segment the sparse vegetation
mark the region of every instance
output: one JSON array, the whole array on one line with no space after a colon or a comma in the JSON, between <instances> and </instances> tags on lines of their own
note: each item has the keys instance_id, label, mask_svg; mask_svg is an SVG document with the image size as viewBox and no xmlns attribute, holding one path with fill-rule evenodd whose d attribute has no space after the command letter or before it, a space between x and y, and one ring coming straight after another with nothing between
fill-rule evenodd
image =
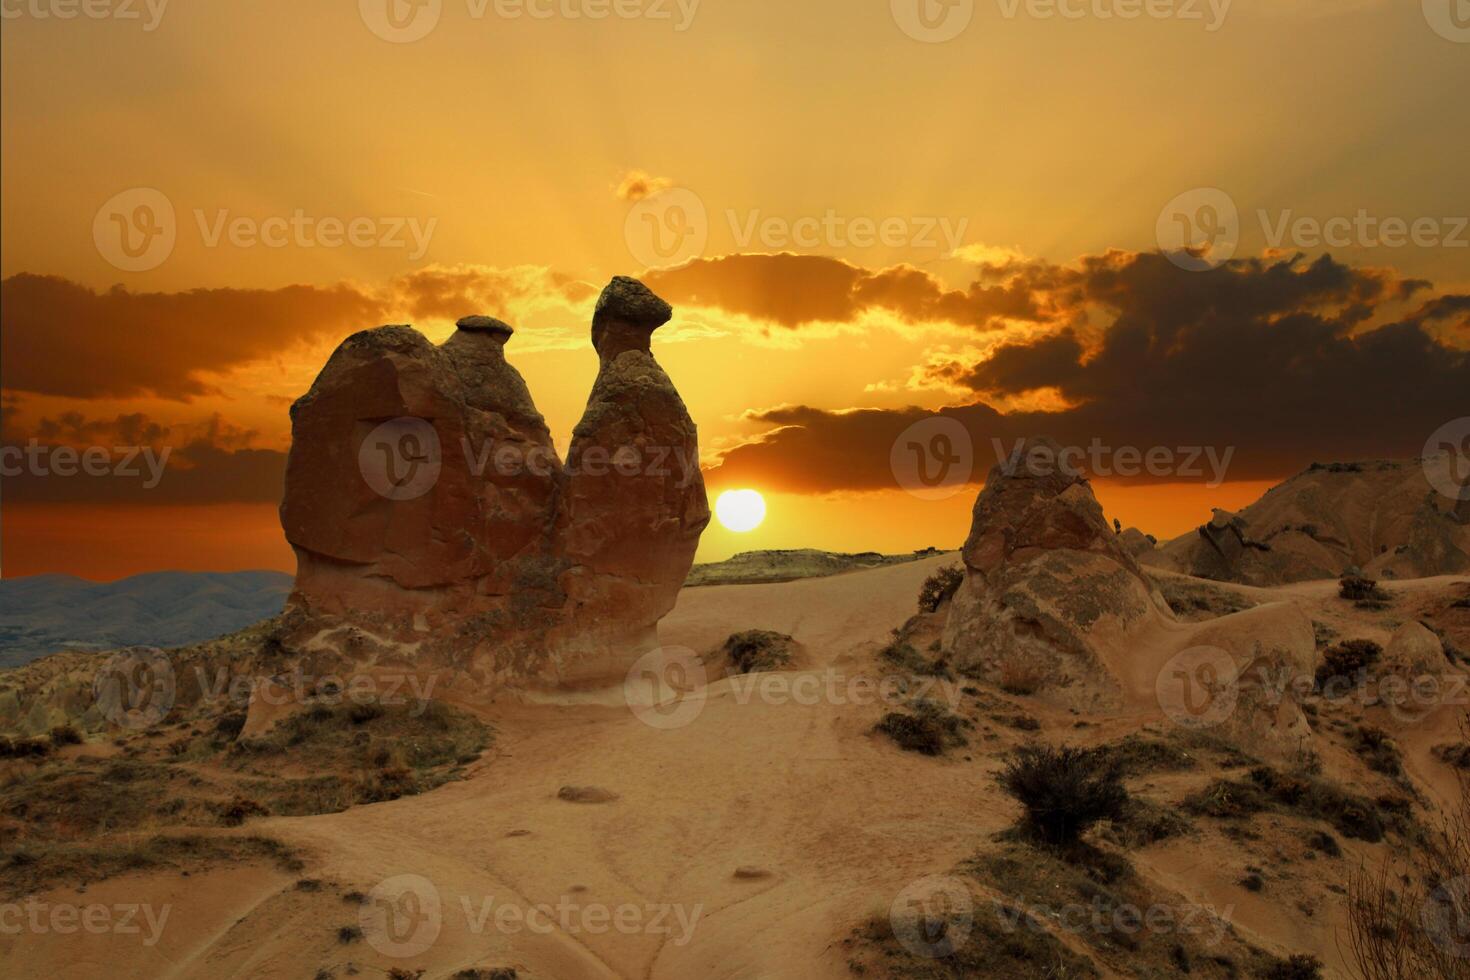
<instances>
[{"instance_id":1,"label":"sparse vegetation","mask_svg":"<svg viewBox=\"0 0 1470 980\"><path fill-rule=\"evenodd\" d=\"M941 568L927 578L921 587L918 599L918 609L924 613L933 613L954 596L964 579L964 573L958 564Z\"/></svg>"},{"instance_id":2,"label":"sparse vegetation","mask_svg":"<svg viewBox=\"0 0 1470 980\"><path fill-rule=\"evenodd\" d=\"M1371 801L1349 793L1322 779L1300 774L1285 774L1265 765L1252 770L1246 780L1216 780L1184 801L1183 806L1188 812L1220 819L1241 819L1256 813L1277 809L1329 823L1344 836L1373 843L1382 840L1387 829L1402 829L1408 817L1396 800L1387 798Z\"/></svg>"},{"instance_id":3,"label":"sparse vegetation","mask_svg":"<svg viewBox=\"0 0 1470 980\"><path fill-rule=\"evenodd\" d=\"M932 702L920 700L914 704L912 713L890 712L877 724L876 730L886 735L903 749L931 756L941 756L947 748L963 746L968 743L962 732L966 721Z\"/></svg>"},{"instance_id":4,"label":"sparse vegetation","mask_svg":"<svg viewBox=\"0 0 1470 980\"><path fill-rule=\"evenodd\" d=\"M999 777L1001 787L1020 802L1025 809L1024 828L1046 843L1057 846L1073 845L1086 831L1101 820L1123 821L1130 796L1122 782L1122 767L1104 751L1043 745L1025 745L1015 750Z\"/></svg>"},{"instance_id":5,"label":"sparse vegetation","mask_svg":"<svg viewBox=\"0 0 1470 980\"><path fill-rule=\"evenodd\" d=\"M849 955L849 968L856 975L876 975L907 980L946 980L969 977L985 977L1000 980L1031 980L1048 977L1057 980L1085 980L1101 976L1092 961L1071 951L1022 908L986 901L975 902L975 913L964 922L963 942L950 938L961 924L954 912L920 909L895 920L887 914L877 915L853 931L843 944ZM911 947L923 943L919 951ZM925 948L933 955L921 954Z\"/></svg>"},{"instance_id":6,"label":"sparse vegetation","mask_svg":"<svg viewBox=\"0 0 1470 980\"><path fill-rule=\"evenodd\" d=\"M1193 830L1191 823L1172 806L1164 806L1133 796L1126 806L1120 819L1110 824L1106 837L1127 850L1135 850L1175 837L1187 835Z\"/></svg>"},{"instance_id":7,"label":"sparse vegetation","mask_svg":"<svg viewBox=\"0 0 1470 980\"><path fill-rule=\"evenodd\" d=\"M947 659L942 656L933 660L927 658L904 639L896 637L879 654L880 658L896 668L916 675L939 677L947 679L952 678Z\"/></svg>"},{"instance_id":8,"label":"sparse vegetation","mask_svg":"<svg viewBox=\"0 0 1470 980\"><path fill-rule=\"evenodd\" d=\"M1314 956L1298 954L1285 959L1275 959L1259 974L1266 980L1321 980L1322 963Z\"/></svg>"},{"instance_id":9,"label":"sparse vegetation","mask_svg":"<svg viewBox=\"0 0 1470 980\"><path fill-rule=\"evenodd\" d=\"M1371 609L1380 609L1385 607L1390 597L1379 585L1377 581L1357 575L1344 575L1339 582L1339 597L1353 602L1360 608Z\"/></svg>"},{"instance_id":10,"label":"sparse vegetation","mask_svg":"<svg viewBox=\"0 0 1470 980\"><path fill-rule=\"evenodd\" d=\"M733 672L742 674L774 670L791 664L795 640L789 635L767 630L750 630L731 635L722 646L722 650Z\"/></svg>"},{"instance_id":11,"label":"sparse vegetation","mask_svg":"<svg viewBox=\"0 0 1470 980\"><path fill-rule=\"evenodd\" d=\"M1196 760L1186 751L1172 742L1136 734L1127 736L1120 741L1097 747L1097 752L1119 768L1123 776L1137 776L1155 772L1182 771L1196 768Z\"/></svg>"},{"instance_id":12,"label":"sparse vegetation","mask_svg":"<svg viewBox=\"0 0 1470 980\"><path fill-rule=\"evenodd\" d=\"M370 704L316 705L281 723L264 738L238 741L245 716L235 711L214 721L155 728L121 740L121 752L110 758L87 753L62 756L49 751L54 744L73 744L74 730L62 725L47 737L3 741L3 755L21 760L8 765L0 782L0 836L11 859L0 858L0 888L17 891L61 881L93 881L127 870L203 865L217 858L246 860L274 856L261 845L229 844L265 838L220 838L221 845L198 843L215 838L171 837L188 828L235 827L259 816L321 813L424 791L456 777L466 759L474 759L489 741L489 731L471 716L432 702L421 713L411 707Z\"/></svg>"},{"instance_id":13,"label":"sparse vegetation","mask_svg":"<svg viewBox=\"0 0 1470 980\"><path fill-rule=\"evenodd\" d=\"M1365 679L1368 669L1380 659L1383 651L1381 646L1373 641L1360 639L1341 642L1326 650L1315 674L1315 689L1332 697L1342 696L1354 688Z\"/></svg>"},{"instance_id":14,"label":"sparse vegetation","mask_svg":"<svg viewBox=\"0 0 1470 980\"><path fill-rule=\"evenodd\" d=\"M140 839L132 836L93 842L23 842L7 849L7 855L0 863L0 893L13 899L59 884L84 885L129 872L172 868L185 870L221 863L270 862L287 872L298 872L305 866L293 850L273 839L257 835L243 836L156 835Z\"/></svg>"},{"instance_id":15,"label":"sparse vegetation","mask_svg":"<svg viewBox=\"0 0 1470 980\"><path fill-rule=\"evenodd\" d=\"M1370 726L1357 727L1353 735L1352 746L1355 752L1375 771L1394 778L1403 776L1402 757L1396 744L1385 730Z\"/></svg>"},{"instance_id":16,"label":"sparse vegetation","mask_svg":"<svg viewBox=\"0 0 1470 980\"><path fill-rule=\"evenodd\" d=\"M1465 884L1470 877L1470 783L1462 778L1458 803L1403 861L1389 859L1376 868L1360 868L1348 881L1348 949L1358 976L1365 980L1463 980L1470 977L1470 960L1464 956L1464 927L1470 900Z\"/></svg>"},{"instance_id":17,"label":"sparse vegetation","mask_svg":"<svg viewBox=\"0 0 1470 980\"><path fill-rule=\"evenodd\" d=\"M1172 610L1181 618L1193 621L1212 619L1249 609L1254 605L1235 592L1225 588L1186 578L1161 578L1158 583L1161 591Z\"/></svg>"}]
</instances>

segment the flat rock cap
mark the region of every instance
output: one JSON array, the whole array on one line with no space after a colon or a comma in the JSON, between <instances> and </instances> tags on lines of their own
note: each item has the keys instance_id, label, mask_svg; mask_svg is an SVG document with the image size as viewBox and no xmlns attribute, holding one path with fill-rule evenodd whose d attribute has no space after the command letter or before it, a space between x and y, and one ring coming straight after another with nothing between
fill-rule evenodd
<instances>
[{"instance_id":1,"label":"flat rock cap","mask_svg":"<svg viewBox=\"0 0 1470 980\"><path fill-rule=\"evenodd\" d=\"M493 317L482 315L465 316L458 320L456 325L460 330L498 334L508 338L514 333L514 329L509 325Z\"/></svg>"},{"instance_id":2,"label":"flat rock cap","mask_svg":"<svg viewBox=\"0 0 1470 980\"><path fill-rule=\"evenodd\" d=\"M656 295L637 279L623 276L615 276L601 294L598 300L594 315L594 323L608 319L615 319L651 331L669 321L672 316L672 307Z\"/></svg>"}]
</instances>

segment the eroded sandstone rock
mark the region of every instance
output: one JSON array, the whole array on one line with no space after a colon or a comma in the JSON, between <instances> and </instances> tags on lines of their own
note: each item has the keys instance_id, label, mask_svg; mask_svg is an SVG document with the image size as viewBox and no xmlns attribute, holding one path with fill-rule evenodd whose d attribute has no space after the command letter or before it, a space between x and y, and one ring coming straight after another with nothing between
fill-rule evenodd
<instances>
[{"instance_id":1,"label":"eroded sandstone rock","mask_svg":"<svg viewBox=\"0 0 1470 980\"><path fill-rule=\"evenodd\" d=\"M978 669L1004 683L1006 675L1019 671L1043 679L1053 694L1079 707L1098 708L1120 704L1122 690L1107 667L1104 649L1125 645L1132 634L1159 618L1174 618L1162 595L1144 573L1107 521L1086 479L1061 464L1058 447L1047 439L1032 439L1014 460L994 467L973 509L971 532L962 550L966 578L955 595L943 641L959 666Z\"/></svg>"},{"instance_id":2,"label":"eroded sandstone rock","mask_svg":"<svg viewBox=\"0 0 1470 980\"><path fill-rule=\"evenodd\" d=\"M1126 707L1160 711L1176 724L1218 726L1258 743L1289 748L1310 735L1310 728L1291 694L1277 690L1276 680L1310 675L1316 644L1310 620L1292 603L1274 603L1200 623L1178 622L1158 588L1137 562L1127 539L1108 524L1086 478L1061 466L1055 443L1033 438L1016 460L993 468L974 508L972 529L962 551L965 577L951 605L941 644L953 665L963 672L976 672L1002 687L1082 710L1111 710ZM1224 701L1205 695L1212 684Z\"/></svg>"},{"instance_id":3,"label":"eroded sandstone rock","mask_svg":"<svg viewBox=\"0 0 1470 980\"><path fill-rule=\"evenodd\" d=\"M656 643L655 623L672 606L709 517L693 424L672 383L651 354L649 336L672 315L669 307L636 281L619 277L600 298L591 330L602 368L564 466L523 378L504 356L513 328L489 316L465 317L447 342L437 347L409 326L384 326L352 335L336 350L309 391L292 407L293 439L281 512L283 528L299 559L296 586L286 618L285 642L340 651L360 662L452 667L482 683L593 683L618 679L636 657Z\"/></svg>"}]
</instances>

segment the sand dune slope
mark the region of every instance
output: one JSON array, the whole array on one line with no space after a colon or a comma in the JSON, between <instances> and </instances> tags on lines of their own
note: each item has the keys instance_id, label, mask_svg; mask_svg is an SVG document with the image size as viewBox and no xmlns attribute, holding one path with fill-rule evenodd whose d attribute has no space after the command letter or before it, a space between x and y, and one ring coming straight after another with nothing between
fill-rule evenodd
<instances>
[{"instance_id":1,"label":"sand dune slope","mask_svg":"<svg viewBox=\"0 0 1470 980\"><path fill-rule=\"evenodd\" d=\"M395 969L446 978L461 970L507 967L533 978L839 978L852 976L840 940L919 878L951 869L1015 820L1017 809L992 784L1000 753L1029 735L1006 729L956 691L957 712L973 720L969 747L936 759L905 753L871 730L889 706L852 679L880 672L874 654L912 611L919 583L953 555L846 575L781 584L687 589L661 628L664 642L708 654L732 632L760 627L792 634L808 659L761 694L745 678L716 679L690 702L687 724L599 703L527 703L504 698L484 711L497 730L496 744L464 780L427 794L323 816L252 820L247 827L305 850L309 867L300 876L251 868L113 879L82 894L61 890L38 897L45 902L132 901L172 906L174 918L157 943L145 949L136 937L0 936L8 976L243 977L382 976ZM1137 860L1140 871L1166 888L1220 904L1241 899L1227 842L1208 830L1202 838L1150 851ZM1315 951L1334 967L1334 915L1246 914L1237 929L1254 943L1279 952ZM1137 706L1079 728L1075 713L1027 703L1045 738L1113 740L1161 718L1140 695ZM1318 619L1331 598L1302 585L1294 591L1247 590ZM558 792L566 786L606 790L601 803L563 799ZM1296 888L1318 888L1340 868L1308 872ZM373 918L387 895L407 914ZM1195 628L1181 628L1158 641L1172 650ZM1219 873L1191 871L1203 856ZM544 917L523 918L534 905L549 908Z\"/></svg>"}]
</instances>

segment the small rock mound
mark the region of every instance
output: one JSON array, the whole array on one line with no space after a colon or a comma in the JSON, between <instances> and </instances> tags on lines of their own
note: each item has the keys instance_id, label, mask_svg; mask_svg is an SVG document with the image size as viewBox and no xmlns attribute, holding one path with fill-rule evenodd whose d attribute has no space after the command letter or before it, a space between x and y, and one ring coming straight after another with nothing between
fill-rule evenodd
<instances>
[{"instance_id":1,"label":"small rock mound","mask_svg":"<svg viewBox=\"0 0 1470 980\"><path fill-rule=\"evenodd\" d=\"M742 674L779 669L791 665L797 649L797 642L790 635L768 630L750 630L731 635L720 648L728 663L728 670L734 674Z\"/></svg>"},{"instance_id":2,"label":"small rock mound","mask_svg":"<svg viewBox=\"0 0 1470 980\"><path fill-rule=\"evenodd\" d=\"M577 786L567 785L560 788L557 795L559 799L567 802L589 804L597 804L613 802L620 798L618 794L600 787L592 786Z\"/></svg>"}]
</instances>

